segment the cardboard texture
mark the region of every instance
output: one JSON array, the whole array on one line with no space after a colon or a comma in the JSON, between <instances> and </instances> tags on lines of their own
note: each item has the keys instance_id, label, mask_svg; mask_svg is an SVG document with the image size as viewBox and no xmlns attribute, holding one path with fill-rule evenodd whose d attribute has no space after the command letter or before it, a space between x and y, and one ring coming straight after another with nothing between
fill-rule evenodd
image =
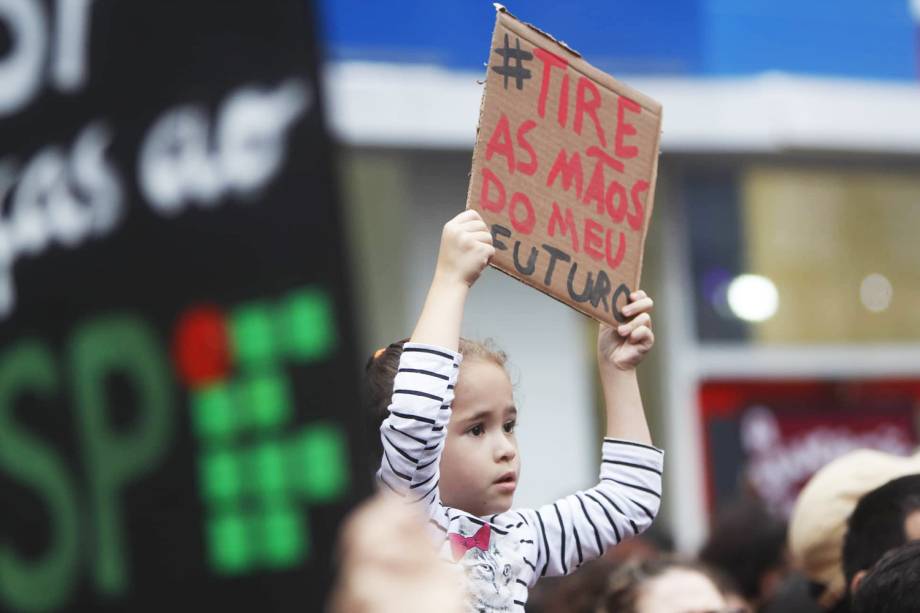
<instances>
[{"instance_id":1,"label":"cardboard texture","mask_svg":"<svg viewBox=\"0 0 920 613\"><path fill-rule=\"evenodd\" d=\"M492 231L496 252L491 265L600 321L613 325L624 320L618 309L626 304L630 292L639 287L643 250L653 206L662 113L660 104L588 64L576 53L540 30L516 20L502 6L497 11L466 205L480 213Z\"/></svg>"}]
</instances>

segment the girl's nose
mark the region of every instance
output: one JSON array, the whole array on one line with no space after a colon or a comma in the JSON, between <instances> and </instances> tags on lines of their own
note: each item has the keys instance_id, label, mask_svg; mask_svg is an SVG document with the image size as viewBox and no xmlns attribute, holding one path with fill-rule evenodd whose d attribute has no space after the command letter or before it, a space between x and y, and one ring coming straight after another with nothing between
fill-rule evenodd
<instances>
[{"instance_id":1,"label":"girl's nose","mask_svg":"<svg viewBox=\"0 0 920 613\"><path fill-rule=\"evenodd\" d=\"M503 434L496 445L495 454L496 461L512 461L516 456L516 449L512 441L505 436Z\"/></svg>"}]
</instances>

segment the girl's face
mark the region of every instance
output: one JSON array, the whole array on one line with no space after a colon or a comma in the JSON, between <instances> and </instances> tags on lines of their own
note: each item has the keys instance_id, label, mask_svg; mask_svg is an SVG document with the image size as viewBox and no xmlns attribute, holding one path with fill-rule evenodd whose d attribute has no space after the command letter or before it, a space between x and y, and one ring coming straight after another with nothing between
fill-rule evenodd
<instances>
[{"instance_id":1,"label":"girl's face","mask_svg":"<svg viewBox=\"0 0 920 613\"><path fill-rule=\"evenodd\" d=\"M445 446L440 462L440 492L442 503L480 517L506 511L511 507L519 476L520 468L515 429L517 410L514 404L512 385L504 369L492 361L473 358L463 362L456 386L451 418L447 428Z\"/></svg>"}]
</instances>

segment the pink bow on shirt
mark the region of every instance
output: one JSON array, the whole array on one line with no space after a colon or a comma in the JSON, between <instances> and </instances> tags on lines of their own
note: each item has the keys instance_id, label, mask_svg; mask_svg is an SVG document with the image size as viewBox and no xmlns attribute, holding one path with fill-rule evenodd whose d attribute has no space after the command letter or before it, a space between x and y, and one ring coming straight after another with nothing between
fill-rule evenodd
<instances>
[{"instance_id":1,"label":"pink bow on shirt","mask_svg":"<svg viewBox=\"0 0 920 613\"><path fill-rule=\"evenodd\" d=\"M484 552L489 550L490 532L490 525L483 525L473 536L465 537L458 533L449 533L448 538L450 542L454 561L458 561L465 553L469 549L477 548Z\"/></svg>"}]
</instances>

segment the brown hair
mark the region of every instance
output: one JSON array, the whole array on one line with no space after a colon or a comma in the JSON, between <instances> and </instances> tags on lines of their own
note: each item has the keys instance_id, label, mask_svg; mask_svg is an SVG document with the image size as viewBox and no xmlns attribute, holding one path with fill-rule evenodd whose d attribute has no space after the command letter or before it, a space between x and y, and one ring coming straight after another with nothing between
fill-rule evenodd
<instances>
[{"instance_id":1,"label":"brown hair","mask_svg":"<svg viewBox=\"0 0 920 613\"><path fill-rule=\"evenodd\" d=\"M704 564L673 556L658 557L639 561L634 560L628 561L613 571L608 580L606 592L598 604L597 613L637 613L637 603L643 586L649 581L659 577L672 570L678 569L700 573L711 581L719 592L724 593L723 582L720 576Z\"/></svg>"},{"instance_id":2,"label":"brown hair","mask_svg":"<svg viewBox=\"0 0 920 613\"><path fill-rule=\"evenodd\" d=\"M393 390L393 386L404 344L410 340L405 338L378 350L368 358L365 369L365 390L367 410L369 417L369 435L372 448L376 450L375 458L380 458L382 454L379 430L381 424L387 416ZM507 357L505 352L497 348L491 340L478 341L463 338L459 339L459 351L467 361L472 360L490 361L506 369Z\"/></svg>"}]
</instances>

